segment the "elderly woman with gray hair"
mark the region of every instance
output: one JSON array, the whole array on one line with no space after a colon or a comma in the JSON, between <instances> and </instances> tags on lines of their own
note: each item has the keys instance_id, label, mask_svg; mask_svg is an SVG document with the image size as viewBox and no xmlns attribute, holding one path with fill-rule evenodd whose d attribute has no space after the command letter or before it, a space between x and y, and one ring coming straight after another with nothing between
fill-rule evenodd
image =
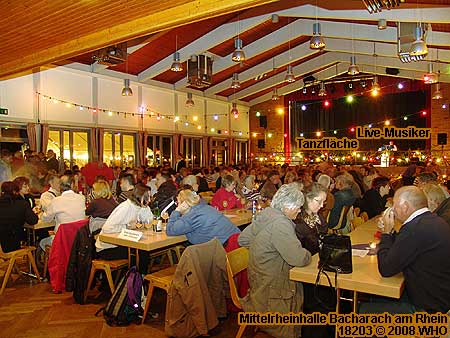
<instances>
[{"instance_id":1,"label":"elderly woman with gray hair","mask_svg":"<svg viewBox=\"0 0 450 338\"><path fill-rule=\"evenodd\" d=\"M294 266L303 266L309 264L311 259L310 252L303 248L295 233L295 225L293 221L297 216L304 202L304 197L297 184L292 183L283 185L275 194L269 207L263 210L247 228L240 235L238 241L240 245L249 249L249 260L248 273L250 288L249 292L242 302L245 311L265 312L296 313L301 312L303 303L303 284L289 280L289 270ZM282 325L284 326L269 326L260 328L275 337L289 338L300 337L301 326Z\"/></svg>"}]
</instances>

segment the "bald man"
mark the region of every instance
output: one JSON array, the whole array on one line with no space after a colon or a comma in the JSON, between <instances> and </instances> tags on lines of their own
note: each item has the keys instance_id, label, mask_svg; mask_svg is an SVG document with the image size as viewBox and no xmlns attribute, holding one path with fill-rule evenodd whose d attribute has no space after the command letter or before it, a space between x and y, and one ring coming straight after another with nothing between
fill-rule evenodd
<instances>
[{"instance_id":1,"label":"bald man","mask_svg":"<svg viewBox=\"0 0 450 338\"><path fill-rule=\"evenodd\" d=\"M381 224L384 228L378 251L378 266L381 276L388 277L403 272L405 279L405 293L398 302L390 304L394 307L383 308L380 310L396 313L423 311L432 312L447 312L450 308L450 226L445 220L428 210L426 196L420 189L414 186L405 186L396 191L393 201L393 208L387 210L381 220ZM397 235L393 231L394 223L394 218L403 224Z\"/></svg>"}]
</instances>

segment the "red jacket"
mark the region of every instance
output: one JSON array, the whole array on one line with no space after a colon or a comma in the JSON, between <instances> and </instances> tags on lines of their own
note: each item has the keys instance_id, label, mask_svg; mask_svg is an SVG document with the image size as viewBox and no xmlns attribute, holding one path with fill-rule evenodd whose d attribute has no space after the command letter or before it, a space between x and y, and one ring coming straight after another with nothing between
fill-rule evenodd
<instances>
[{"instance_id":1,"label":"red jacket","mask_svg":"<svg viewBox=\"0 0 450 338\"><path fill-rule=\"evenodd\" d=\"M236 196L234 192L230 192L226 191L226 189L222 187L216 191L210 204L214 207L220 211L224 210L228 210L238 208L243 208L243 206L240 199Z\"/></svg>"},{"instance_id":2,"label":"red jacket","mask_svg":"<svg viewBox=\"0 0 450 338\"><path fill-rule=\"evenodd\" d=\"M86 219L70 223L62 224L59 227L53 240L48 263L48 268L50 276L50 280L53 292L60 293L65 290L66 271L73 243L78 230L83 226L88 224L90 220Z\"/></svg>"}]
</instances>

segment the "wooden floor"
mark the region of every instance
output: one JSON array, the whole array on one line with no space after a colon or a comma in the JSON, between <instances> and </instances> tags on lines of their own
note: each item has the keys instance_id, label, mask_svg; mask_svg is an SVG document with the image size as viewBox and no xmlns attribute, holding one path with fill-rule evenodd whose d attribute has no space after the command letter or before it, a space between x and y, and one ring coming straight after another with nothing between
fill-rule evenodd
<instances>
[{"instance_id":1,"label":"wooden floor","mask_svg":"<svg viewBox=\"0 0 450 338\"><path fill-rule=\"evenodd\" d=\"M167 337L164 333L165 296L163 292L154 294L152 305L152 310L160 314L159 318L155 319L148 317L145 325L138 325L132 324L126 327L109 327L101 316L95 317L95 312L106 303L107 299L94 299L97 291L93 290L93 298L89 298L92 302L96 300L97 304L78 305L74 303L71 293L53 294L49 283L40 283L32 282L26 277L21 277L9 286L0 297L0 338L90 338L94 337L103 338L160 338ZM213 333L215 337L231 338L236 335L238 327L235 313L218 327L217 332ZM264 338L271 337L261 332L254 334L252 328L247 328L245 337Z\"/></svg>"}]
</instances>

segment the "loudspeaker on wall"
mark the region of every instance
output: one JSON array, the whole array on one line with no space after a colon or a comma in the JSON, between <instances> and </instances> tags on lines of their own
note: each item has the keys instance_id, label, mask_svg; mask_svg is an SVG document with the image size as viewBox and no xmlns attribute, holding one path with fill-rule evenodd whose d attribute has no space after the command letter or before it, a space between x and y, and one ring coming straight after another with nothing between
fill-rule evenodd
<instances>
[{"instance_id":1,"label":"loudspeaker on wall","mask_svg":"<svg viewBox=\"0 0 450 338\"><path fill-rule=\"evenodd\" d=\"M265 128L267 128L267 116L260 116L260 127Z\"/></svg>"},{"instance_id":2,"label":"loudspeaker on wall","mask_svg":"<svg viewBox=\"0 0 450 338\"><path fill-rule=\"evenodd\" d=\"M447 133L438 133L437 137L438 145L446 145L447 143Z\"/></svg>"}]
</instances>

